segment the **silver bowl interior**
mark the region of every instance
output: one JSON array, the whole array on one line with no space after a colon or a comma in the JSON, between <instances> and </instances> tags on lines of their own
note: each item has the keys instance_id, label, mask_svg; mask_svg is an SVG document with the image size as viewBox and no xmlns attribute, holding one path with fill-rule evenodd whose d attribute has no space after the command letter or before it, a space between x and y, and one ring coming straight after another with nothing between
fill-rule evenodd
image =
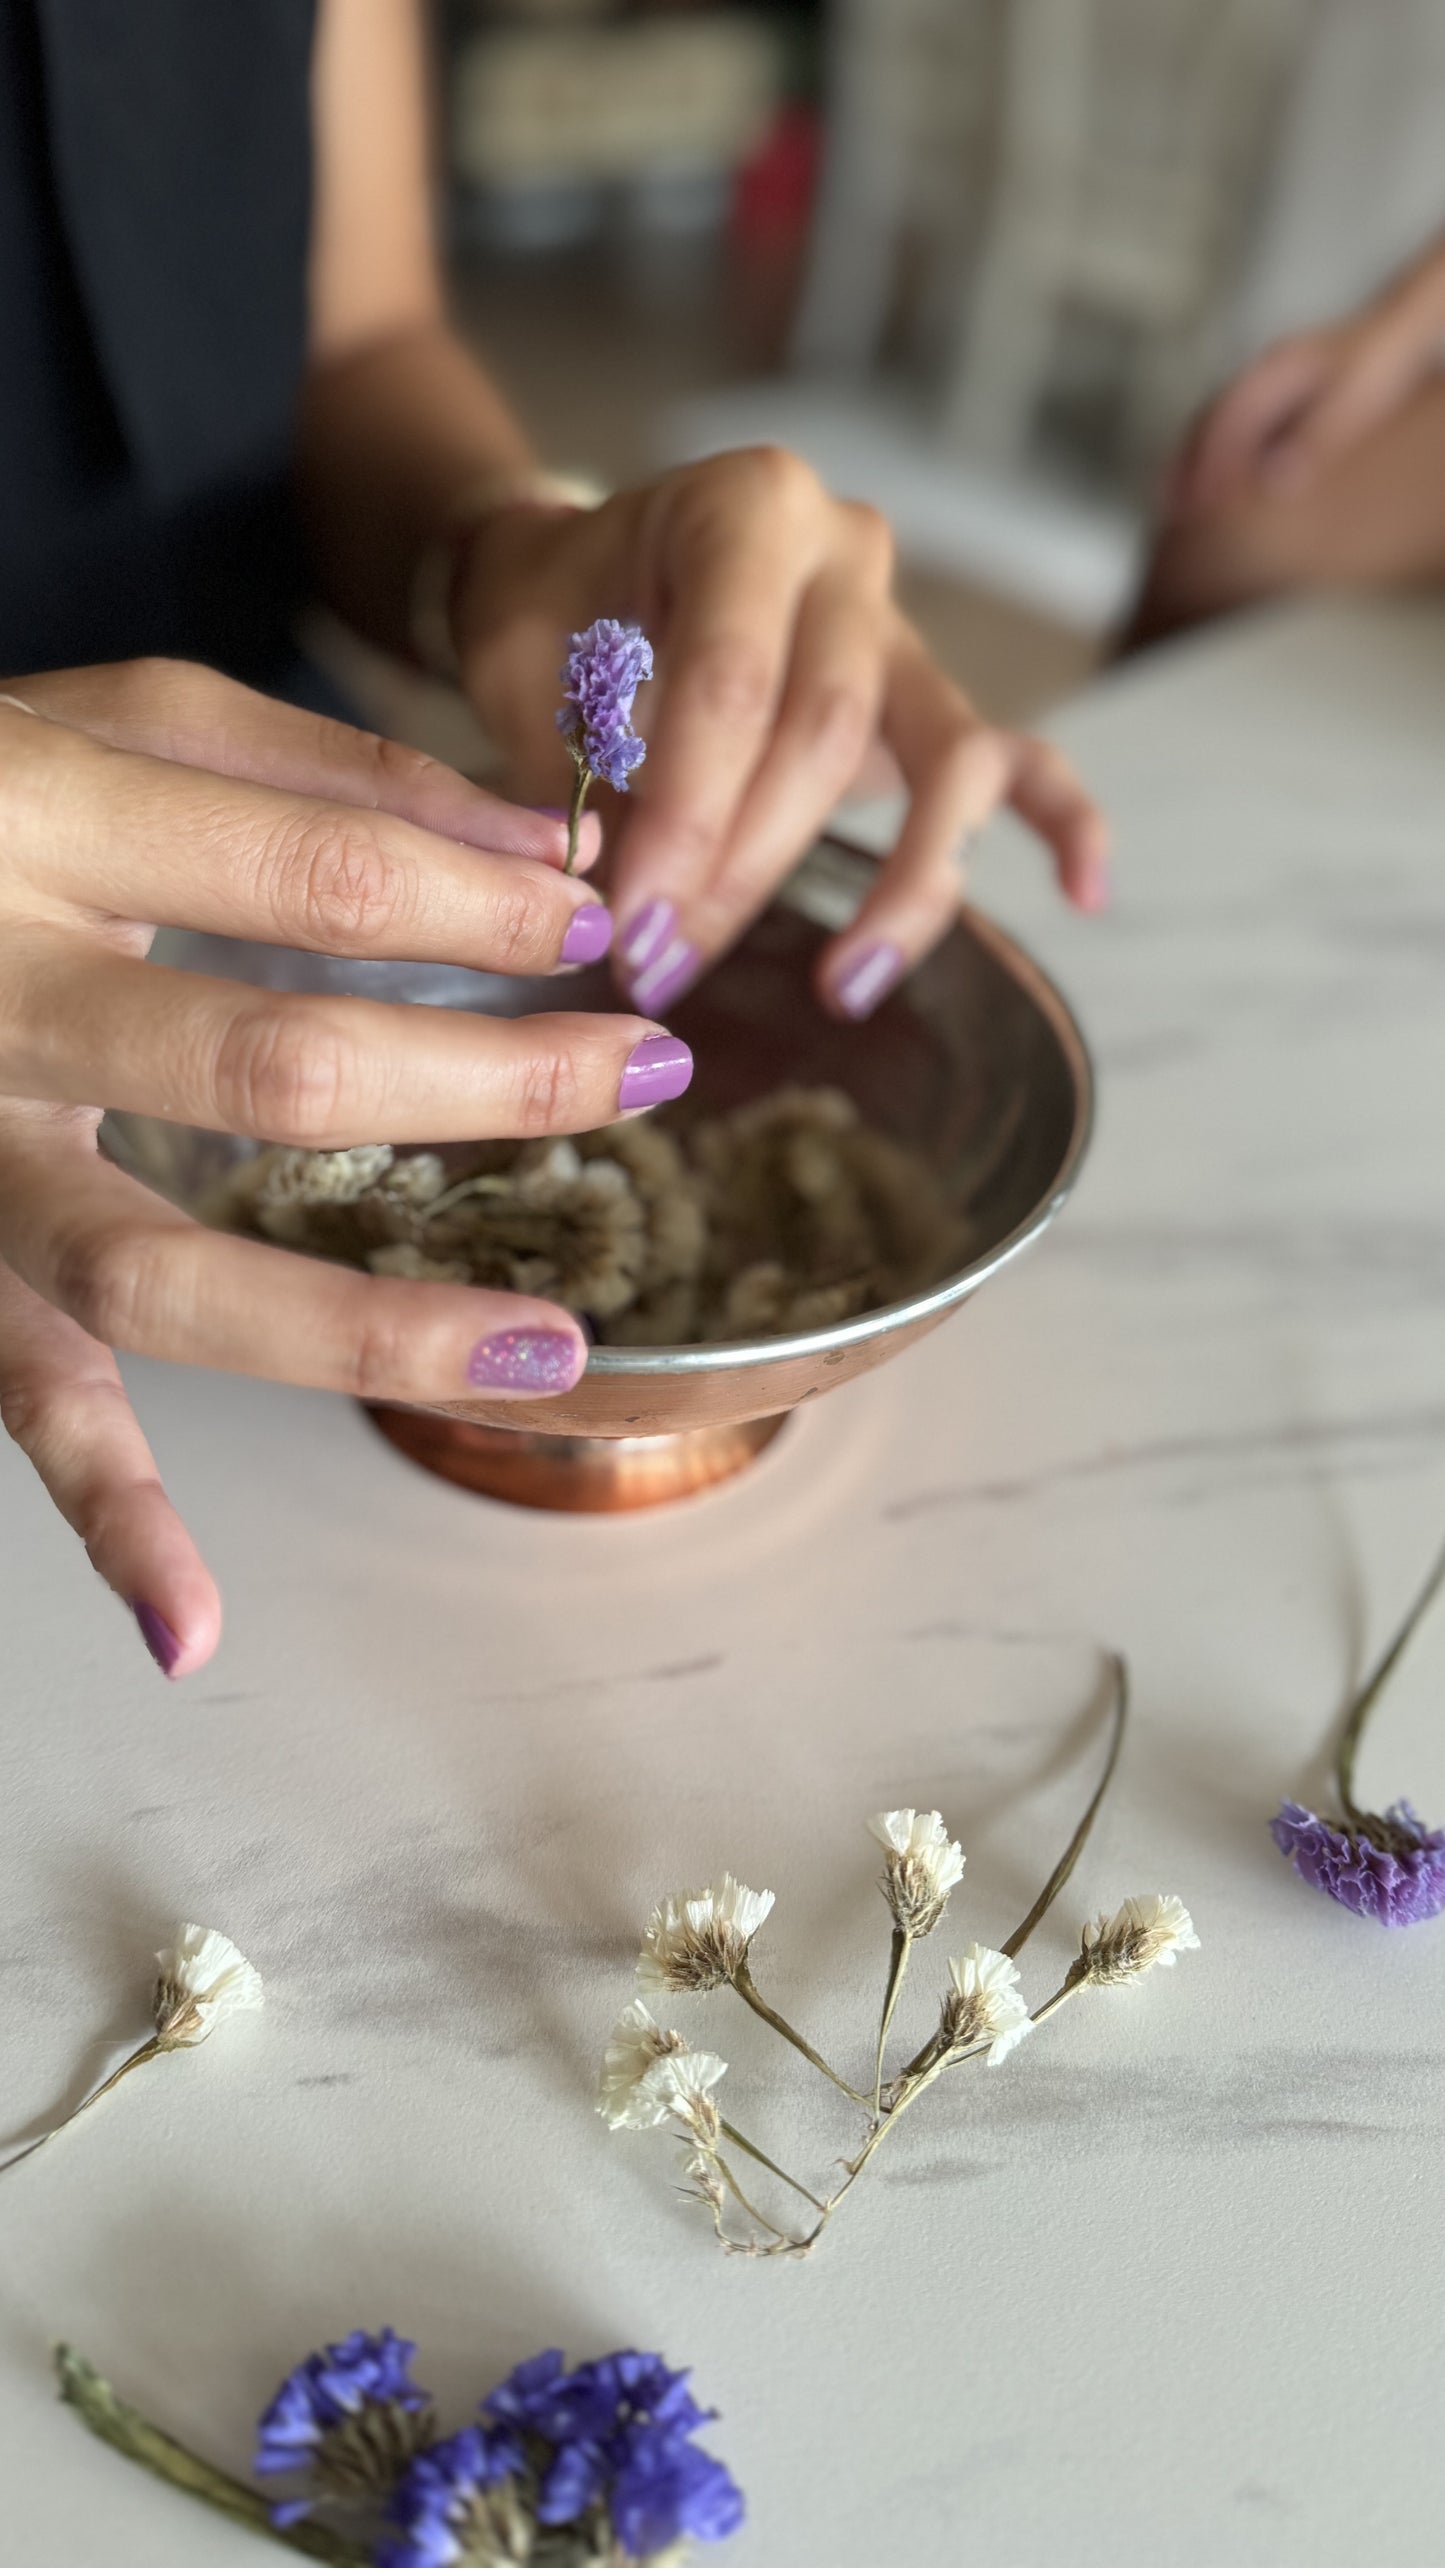
<instances>
[{"instance_id":1,"label":"silver bowl interior","mask_svg":"<svg viewBox=\"0 0 1445 2568\"><path fill-rule=\"evenodd\" d=\"M904 1301L798 1337L667 1348L596 1347L588 1379L707 1373L828 1356L896 1331L906 1335L966 1296L1042 1231L1065 1201L1088 1143L1094 1091L1086 1046L1068 1007L1044 974L1005 932L968 909L923 967L861 1028L837 1023L813 999L810 976L821 942L850 917L873 874L873 859L832 837L821 841L734 952L670 1013L670 1024L694 1047L697 1069L686 1107L700 1116L730 1109L785 1084L834 1085L849 1094L872 1124L925 1156L970 1227L968 1263ZM605 968L562 979L505 979L451 967L351 962L168 930L156 941L155 961L288 990L340 991L503 1014L616 1006ZM260 1146L252 1141L118 1112L107 1116L102 1137L113 1158L178 1203L195 1206L229 1164Z\"/></svg>"}]
</instances>

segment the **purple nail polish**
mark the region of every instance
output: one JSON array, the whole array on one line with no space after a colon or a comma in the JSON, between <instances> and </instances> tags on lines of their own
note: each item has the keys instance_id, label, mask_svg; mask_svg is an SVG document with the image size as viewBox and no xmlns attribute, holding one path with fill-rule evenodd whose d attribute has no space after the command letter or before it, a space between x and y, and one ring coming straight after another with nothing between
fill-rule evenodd
<instances>
[{"instance_id":1,"label":"purple nail polish","mask_svg":"<svg viewBox=\"0 0 1445 2568\"><path fill-rule=\"evenodd\" d=\"M619 1092L619 1110L626 1112L654 1106L673 1100L684 1092L692 1079L693 1057L689 1046L672 1035L661 1032L645 1037L635 1048L624 1065Z\"/></svg>"},{"instance_id":2,"label":"purple nail polish","mask_svg":"<svg viewBox=\"0 0 1445 2568\"><path fill-rule=\"evenodd\" d=\"M870 1016L903 974L904 958L900 949L892 943L880 942L867 948L855 958L834 985L834 994L839 1005L850 1018L860 1022Z\"/></svg>"},{"instance_id":3,"label":"purple nail polish","mask_svg":"<svg viewBox=\"0 0 1445 2568\"><path fill-rule=\"evenodd\" d=\"M572 1388L585 1368L586 1348L577 1337L562 1331L514 1329L496 1333L480 1341L472 1350L467 1367L467 1378L475 1387L549 1394Z\"/></svg>"},{"instance_id":4,"label":"purple nail polish","mask_svg":"<svg viewBox=\"0 0 1445 2568\"><path fill-rule=\"evenodd\" d=\"M630 972L641 972L672 938L676 917L674 905L664 898L653 898L626 925L620 941L620 955Z\"/></svg>"},{"instance_id":5,"label":"purple nail polish","mask_svg":"<svg viewBox=\"0 0 1445 2568\"><path fill-rule=\"evenodd\" d=\"M562 822L568 818L567 807L552 805L538 805L529 807L538 815Z\"/></svg>"},{"instance_id":6,"label":"purple nail polish","mask_svg":"<svg viewBox=\"0 0 1445 2568\"><path fill-rule=\"evenodd\" d=\"M182 1652L182 1644L170 1626L155 1608L146 1601L132 1603L132 1610L143 1640L154 1661L167 1677L172 1677Z\"/></svg>"},{"instance_id":7,"label":"purple nail polish","mask_svg":"<svg viewBox=\"0 0 1445 2568\"><path fill-rule=\"evenodd\" d=\"M631 977L628 993L632 1003L644 1013L660 1015L695 982L702 967L702 957L686 939L678 937L671 940L644 969Z\"/></svg>"},{"instance_id":8,"label":"purple nail polish","mask_svg":"<svg viewBox=\"0 0 1445 2568\"><path fill-rule=\"evenodd\" d=\"M564 964L587 965L597 962L607 952L612 941L613 921L609 911L602 903L592 902L578 908L569 923L561 948L560 959Z\"/></svg>"}]
</instances>

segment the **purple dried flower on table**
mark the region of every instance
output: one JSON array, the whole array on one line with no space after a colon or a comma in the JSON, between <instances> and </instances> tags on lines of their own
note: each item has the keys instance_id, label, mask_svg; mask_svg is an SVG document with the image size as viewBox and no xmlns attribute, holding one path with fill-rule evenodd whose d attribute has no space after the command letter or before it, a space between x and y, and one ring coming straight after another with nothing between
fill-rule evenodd
<instances>
[{"instance_id":1,"label":"purple dried flower on table","mask_svg":"<svg viewBox=\"0 0 1445 2568\"><path fill-rule=\"evenodd\" d=\"M629 778L646 756L645 744L632 728L631 716L638 686L653 675L653 648L636 625L602 617L574 637L560 675L565 700L556 717L575 765L576 779L569 816L568 873L575 867L578 829L589 786L598 776L622 793L629 789Z\"/></svg>"},{"instance_id":2,"label":"purple dried flower on table","mask_svg":"<svg viewBox=\"0 0 1445 2568\"><path fill-rule=\"evenodd\" d=\"M415 2459L394 2492L387 2514L399 2530L381 2542L374 2553L375 2568L446 2568L469 2558L496 2560L524 2557L528 2516L520 2480L525 2458L517 2435L474 2425L437 2444Z\"/></svg>"},{"instance_id":3,"label":"purple dried flower on table","mask_svg":"<svg viewBox=\"0 0 1445 2568\"><path fill-rule=\"evenodd\" d=\"M1286 1800L1269 1826L1275 1842L1301 1879L1359 1913L1392 1928L1423 1922L1445 1912L1445 1830L1428 1830L1407 1801L1394 1804L1382 1817L1363 1813L1353 1825L1333 1825L1294 1801Z\"/></svg>"},{"instance_id":4,"label":"purple dried flower on table","mask_svg":"<svg viewBox=\"0 0 1445 2568\"><path fill-rule=\"evenodd\" d=\"M517 2367L483 2404L483 2417L526 2438L538 2474L536 2520L546 2528L576 2524L593 2509L604 2508L627 2557L644 2559L686 2536L705 2541L725 2538L742 2520L743 2500L725 2467L691 2440L710 2415L691 2397L686 2371L673 2371L656 2355L624 2350L568 2371L560 2352L547 2352Z\"/></svg>"},{"instance_id":5,"label":"purple dried flower on table","mask_svg":"<svg viewBox=\"0 0 1445 2568\"><path fill-rule=\"evenodd\" d=\"M1429 1830L1408 1801L1399 1800L1381 1815L1363 1810L1354 1797L1355 1760L1367 1720L1430 1605L1445 1585L1445 1553L1443 1549L1396 1635L1349 1708L1334 1766L1342 1816L1335 1822L1288 1798L1269 1825L1274 1841L1301 1879L1345 1906L1390 1928L1428 1921L1445 1912L1445 1830Z\"/></svg>"},{"instance_id":6,"label":"purple dried flower on table","mask_svg":"<svg viewBox=\"0 0 1445 2568\"><path fill-rule=\"evenodd\" d=\"M608 2499L611 2520L626 2557L645 2560L686 2538L707 2542L724 2540L740 2527L745 2512L742 2494L721 2462L682 2435L666 2427L637 2430L618 2469Z\"/></svg>"},{"instance_id":7,"label":"purple dried flower on table","mask_svg":"<svg viewBox=\"0 0 1445 2568\"><path fill-rule=\"evenodd\" d=\"M374 2508L389 2497L398 2479L434 2432L429 2396L409 2377L416 2346L388 2328L375 2336L359 2330L309 2356L288 2375L260 2419L254 2469L259 2478L305 2473L312 2484L307 2494L274 2506L272 2519L282 2528L298 2523L318 2502Z\"/></svg>"}]
</instances>

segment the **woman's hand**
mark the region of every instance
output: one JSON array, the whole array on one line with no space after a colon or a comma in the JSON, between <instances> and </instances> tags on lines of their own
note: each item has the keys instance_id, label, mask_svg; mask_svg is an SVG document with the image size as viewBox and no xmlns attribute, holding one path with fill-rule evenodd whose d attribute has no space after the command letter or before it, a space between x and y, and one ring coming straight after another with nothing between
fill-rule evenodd
<instances>
[{"instance_id":1,"label":"woman's hand","mask_svg":"<svg viewBox=\"0 0 1445 2568\"><path fill-rule=\"evenodd\" d=\"M609 893L619 921L616 963L634 1004L661 1012L740 935L849 788L903 781L910 801L900 837L859 917L822 954L819 995L840 1014L863 1017L946 930L959 902L959 849L1006 802L1049 843L1065 893L1083 909L1106 899L1104 824L1063 757L1046 744L991 728L934 662L891 598L892 548L886 524L872 509L832 500L807 465L782 450L760 447L682 468L587 513L496 512L464 549L453 599L453 629L468 689L526 791L561 799L567 767L551 722L563 636L603 613L636 619L657 648L657 676L635 713L649 756L620 820Z\"/></svg>"},{"instance_id":2,"label":"woman's hand","mask_svg":"<svg viewBox=\"0 0 1445 2568\"><path fill-rule=\"evenodd\" d=\"M1439 318L1418 316L1414 302L1388 300L1336 325L1283 339L1264 351L1204 410L1176 463L1166 495L1165 520L1191 520L1260 496L1289 498L1305 490L1403 408L1434 367Z\"/></svg>"},{"instance_id":3,"label":"woman's hand","mask_svg":"<svg viewBox=\"0 0 1445 2568\"><path fill-rule=\"evenodd\" d=\"M107 1105L306 1147L581 1131L680 1092L691 1072L686 1048L637 1017L560 1014L506 1019L348 998L290 995L156 967L143 959L158 923L351 957L432 960L494 971L546 972L603 951L608 926L593 893L561 872L566 833L557 821L506 805L409 749L285 708L198 667L143 663L10 681L0 705L0 1413L106 1580L132 1607L167 1674L189 1673L213 1651L221 1622L216 1587L164 1493L110 1351L113 1347L382 1399L419 1402L564 1391L582 1371L587 1348L575 1317L544 1301L455 1285L374 1277L203 1228L99 1157L96 1126Z\"/></svg>"}]
</instances>

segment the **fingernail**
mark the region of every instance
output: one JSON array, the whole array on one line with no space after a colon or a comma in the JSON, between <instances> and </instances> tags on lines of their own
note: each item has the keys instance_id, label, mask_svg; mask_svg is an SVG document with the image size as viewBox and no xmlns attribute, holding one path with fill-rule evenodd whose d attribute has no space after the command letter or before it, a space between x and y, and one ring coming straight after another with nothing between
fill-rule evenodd
<instances>
[{"instance_id":1,"label":"fingernail","mask_svg":"<svg viewBox=\"0 0 1445 2568\"><path fill-rule=\"evenodd\" d=\"M168 1678L172 1677L182 1652L183 1644L156 1608L144 1601L132 1602L132 1611L147 1649L157 1665Z\"/></svg>"},{"instance_id":2,"label":"fingernail","mask_svg":"<svg viewBox=\"0 0 1445 2568\"><path fill-rule=\"evenodd\" d=\"M702 967L702 957L686 939L679 937L672 939L643 970L634 974L629 981L628 994L633 1004L647 1014L661 1014L694 983Z\"/></svg>"},{"instance_id":3,"label":"fingernail","mask_svg":"<svg viewBox=\"0 0 1445 2568\"><path fill-rule=\"evenodd\" d=\"M855 958L834 985L835 998L845 1014L855 1021L867 1019L898 981L904 969L904 958L900 949L892 943L880 942L867 948Z\"/></svg>"},{"instance_id":4,"label":"fingernail","mask_svg":"<svg viewBox=\"0 0 1445 2568\"><path fill-rule=\"evenodd\" d=\"M1086 875L1077 894L1078 906L1086 912L1097 913L1106 910L1111 904L1112 894L1111 879L1102 869Z\"/></svg>"},{"instance_id":5,"label":"fingernail","mask_svg":"<svg viewBox=\"0 0 1445 2568\"><path fill-rule=\"evenodd\" d=\"M645 1037L631 1053L624 1067L619 1088L619 1111L631 1111L666 1103L684 1093L693 1075L693 1056L688 1045L670 1034L661 1032Z\"/></svg>"},{"instance_id":6,"label":"fingernail","mask_svg":"<svg viewBox=\"0 0 1445 2568\"><path fill-rule=\"evenodd\" d=\"M538 805L529 807L539 816L546 817L559 821L567 820L568 814L566 807L554 805Z\"/></svg>"},{"instance_id":7,"label":"fingernail","mask_svg":"<svg viewBox=\"0 0 1445 2568\"><path fill-rule=\"evenodd\" d=\"M467 1364L467 1379L475 1387L524 1391L546 1394L568 1390L577 1382L586 1364L586 1348L577 1337L563 1331L535 1330L508 1330L486 1337L473 1348Z\"/></svg>"},{"instance_id":8,"label":"fingernail","mask_svg":"<svg viewBox=\"0 0 1445 2568\"><path fill-rule=\"evenodd\" d=\"M634 973L643 970L671 937L675 926L676 914L673 904L664 898L653 898L627 923L621 938L619 950L624 964Z\"/></svg>"},{"instance_id":9,"label":"fingernail","mask_svg":"<svg viewBox=\"0 0 1445 2568\"><path fill-rule=\"evenodd\" d=\"M562 944L560 958L564 964L586 965L594 963L607 953L612 940L613 921L609 911L602 903L592 902L578 908L570 921Z\"/></svg>"}]
</instances>

